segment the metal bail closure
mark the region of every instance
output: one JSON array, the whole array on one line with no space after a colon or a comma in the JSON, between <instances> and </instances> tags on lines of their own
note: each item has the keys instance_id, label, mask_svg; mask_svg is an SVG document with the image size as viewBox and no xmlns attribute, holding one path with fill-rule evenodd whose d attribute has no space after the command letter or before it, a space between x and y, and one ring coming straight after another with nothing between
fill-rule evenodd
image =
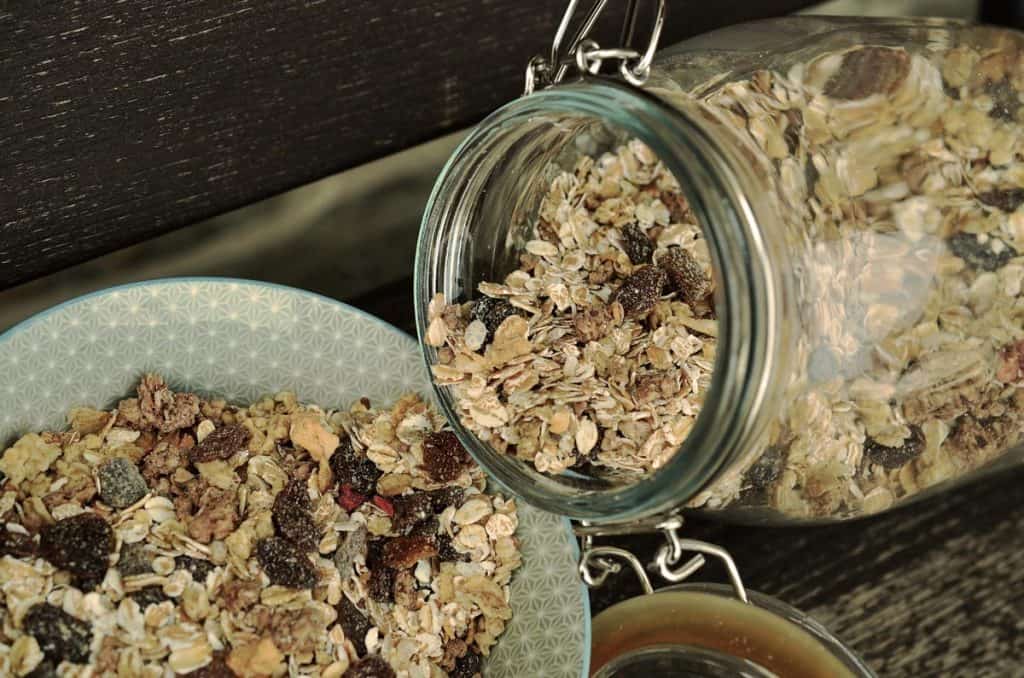
<instances>
[{"instance_id":1,"label":"metal bail closure","mask_svg":"<svg viewBox=\"0 0 1024 678\"><path fill-rule=\"evenodd\" d=\"M649 576L640 561L632 552L618 547L594 545L593 540L595 536L611 536L661 531L667 541L658 549L653 562L646 568L658 573L663 579L674 584L688 579L706 563L706 555L718 558L725 566L733 591L738 599L745 603L750 601L734 561L729 553L722 547L698 540L680 538L679 531L683 525L682 516L674 515L667 518L625 525L595 525L584 523L574 525L574 533L581 538L580 558L578 568L581 579L591 588L601 587L610 575L622 570L621 560L631 567L638 578L645 594L652 594L654 589ZM697 554L684 560L686 553Z\"/></svg>"},{"instance_id":2,"label":"metal bail closure","mask_svg":"<svg viewBox=\"0 0 1024 678\"><path fill-rule=\"evenodd\" d=\"M641 52L632 46L638 13L638 0L628 0L621 39L622 47L603 48L589 36L609 0L596 0L584 17L583 21L565 47L566 35L579 7L579 0L570 0L559 24L548 57L537 55L530 60L526 70L524 95L529 95L538 87L549 87L562 81L573 65L580 74L598 74L605 60L614 59L619 61L618 74L629 84L639 87L645 83L659 42L667 11L667 0L657 0L655 18L647 44Z\"/></svg>"}]
</instances>

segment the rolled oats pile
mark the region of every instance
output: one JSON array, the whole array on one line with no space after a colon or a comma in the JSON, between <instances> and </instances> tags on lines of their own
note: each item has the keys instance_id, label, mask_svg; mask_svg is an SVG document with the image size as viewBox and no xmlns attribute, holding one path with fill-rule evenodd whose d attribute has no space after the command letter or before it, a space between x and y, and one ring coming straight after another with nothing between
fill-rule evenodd
<instances>
[{"instance_id":1,"label":"rolled oats pile","mask_svg":"<svg viewBox=\"0 0 1024 678\"><path fill-rule=\"evenodd\" d=\"M142 677L314 676L344 678L475 676L511 616L508 583L519 563L515 502L485 492L485 479L437 415L417 396L405 396L389 409L375 410L364 400L342 412L301 404L288 392L243 408L170 390L159 376L146 375L139 384L137 397L123 400L113 412L78 407L69 414L69 431L26 434L0 456L0 509L5 525L0 532L0 675L40 678L101 676Z\"/></svg>"},{"instance_id":2,"label":"rolled oats pile","mask_svg":"<svg viewBox=\"0 0 1024 678\"><path fill-rule=\"evenodd\" d=\"M797 326L799 339L791 355L794 373L786 384L782 416L772 423L765 443L697 498L696 505L725 506L737 501L800 517L849 516L877 512L926 488L971 473L1024 440L1024 152L1024 57L1019 40L1004 40L984 50L966 46L915 54L903 49L867 46L823 55L785 72L758 71L746 80L717 87L704 99L709 115L737 136L756 169L773 184L790 250L799 307L787 321Z\"/></svg>"},{"instance_id":3,"label":"rolled oats pile","mask_svg":"<svg viewBox=\"0 0 1024 678\"><path fill-rule=\"evenodd\" d=\"M713 308L710 254L675 179L645 145L635 140L602 157L581 157L573 170L555 176L542 203L532 239L526 243L519 267L500 282L482 282L479 300L459 305L439 296L431 302L426 342L440 350L432 372L436 381L454 389L463 423L491 447L531 462L539 471L551 473L587 466L609 472L635 475L659 468L675 452L695 421L707 390L715 354L717 325Z\"/></svg>"}]
</instances>

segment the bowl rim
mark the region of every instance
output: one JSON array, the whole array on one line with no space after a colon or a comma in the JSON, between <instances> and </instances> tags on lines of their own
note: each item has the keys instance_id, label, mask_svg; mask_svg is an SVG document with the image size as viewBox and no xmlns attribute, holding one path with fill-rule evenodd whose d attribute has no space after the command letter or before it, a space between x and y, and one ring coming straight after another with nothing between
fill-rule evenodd
<instances>
[{"instance_id":1,"label":"bowl rim","mask_svg":"<svg viewBox=\"0 0 1024 678\"><path fill-rule=\"evenodd\" d=\"M249 287L270 289L329 304L377 325L383 329L399 336L410 343L410 348L419 356L419 348L417 339L403 330L368 312L323 294L287 285L250 279L222 276L170 276L113 285L72 297L30 315L0 333L0 350L17 335L60 312L97 298L106 297L119 292L140 288L189 284L218 284L228 286ZM579 583L582 605L583 627L581 677L586 678L589 674L592 621L589 588L580 579ZM575 537L570 519L559 515L560 522L569 537L574 558L578 562L580 554L578 542ZM502 491L509 492L506 488L498 483ZM432 397L432 391L424 391ZM492 482L497 480L487 475ZM531 506L533 510L540 510Z\"/></svg>"}]
</instances>

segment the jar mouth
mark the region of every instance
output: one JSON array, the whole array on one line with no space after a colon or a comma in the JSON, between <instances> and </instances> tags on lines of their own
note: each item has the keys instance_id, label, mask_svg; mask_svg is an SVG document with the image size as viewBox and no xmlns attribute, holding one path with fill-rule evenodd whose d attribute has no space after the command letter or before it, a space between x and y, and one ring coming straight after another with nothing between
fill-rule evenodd
<instances>
[{"instance_id":1,"label":"jar mouth","mask_svg":"<svg viewBox=\"0 0 1024 678\"><path fill-rule=\"evenodd\" d=\"M438 362L438 351L426 343L429 302L440 292L447 301L475 299L477 284L504 267L500 275L508 273L516 255L515 240L526 235L501 228L487 236L472 230L490 211L513 223L533 223L523 217L532 208L525 196L568 144L571 131L593 127L620 139L636 138L646 144L677 179L707 242L716 278L715 305L718 321L718 343L709 392L691 431L676 453L657 470L618 483L569 471L557 476L544 474L522 460L495 450L462 425L453 391L431 379L437 401L461 442L486 472L508 491L540 509L595 523L631 521L682 507L744 448L765 395L766 362L771 353L776 300L770 275L766 269L759 228L742 179L734 169L736 160L728 157L701 122L645 92L596 77L582 81L545 90L511 102L488 117L460 145L440 174L423 216L417 251L414 289L417 330L428 369Z\"/></svg>"}]
</instances>

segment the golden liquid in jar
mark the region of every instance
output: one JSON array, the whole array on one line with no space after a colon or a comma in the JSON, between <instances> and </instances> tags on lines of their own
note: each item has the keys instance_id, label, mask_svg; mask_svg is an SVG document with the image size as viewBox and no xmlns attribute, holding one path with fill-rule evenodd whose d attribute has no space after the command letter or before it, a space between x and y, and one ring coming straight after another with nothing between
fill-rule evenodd
<instances>
[{"instance_id":1,"label":"golden liquid in jar","mask_svg":"<svg viewBox=\"0 0 1024 678\"><path fill-rule=\"evenodd\" d=\"M726 596L686 591L664 591L631 599L602 612L594 620L590 671L592 675L613 658L634 650L655 645L688 645L707 648L751 661L776 675L786 678L854 678L854 674L815 637L795 624L756 606Z\"/></svg>"}]
</instances>

